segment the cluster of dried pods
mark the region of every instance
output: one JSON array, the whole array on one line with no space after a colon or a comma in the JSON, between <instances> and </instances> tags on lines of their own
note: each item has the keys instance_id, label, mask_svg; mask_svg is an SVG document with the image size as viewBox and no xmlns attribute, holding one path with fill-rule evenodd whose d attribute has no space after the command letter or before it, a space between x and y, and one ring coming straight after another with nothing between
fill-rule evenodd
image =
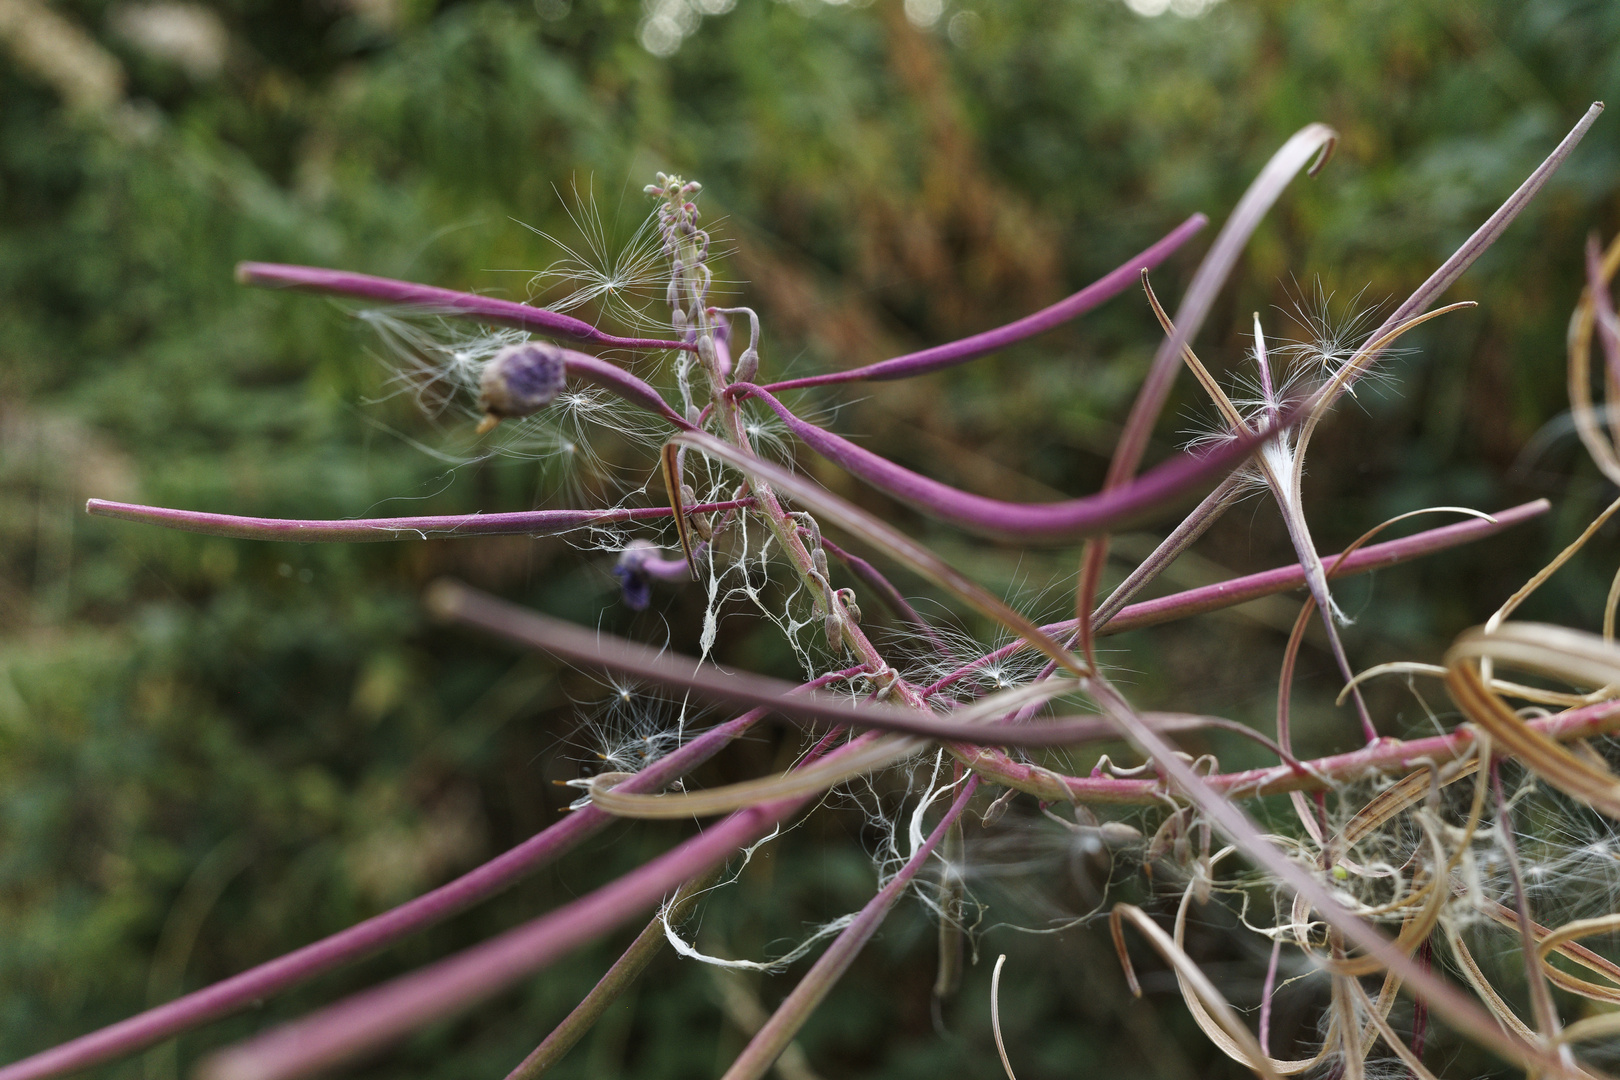
<instances>
[{"instance_id":1,"label":"cluster of dried pods","mask_svg":"<svg viewBox=\"0 0 1620 1080\"><path fill-rule=\"evenodd\" d=\"M92 501L91 513L223 536L317 543L671 526L680 558L640 539L624 545L616 570L631 606L646 606L653 579L718 580L739 560L785 567L791 630L812 626L820 669L803 685L737 672L568 625L451 582L435 584L426 601L438 615L587 667L629 675L747 711L585 781L576 811L498 858L404 905L246 972L0 1070L0 1080L36 1080L123 1056L283 991L446 918L555 859L616 817L721 817L678 846L591 893L475 947L215 1054L201 1068L209 1080L281 1080L333 1068L491 996L628 920L658 913L599 985L511 1075L535 1077L559 1060L648 962L726 862L848 780L897 766L924 778L905 849L868 905L849 919L725 1075L757 1078L791 1048L796 1032L932 859L946 864L930 894L949 938L960 904L961 820L978 793L1000 787L987 819L1015 793L1074 808L1068 825L1181 883L1170 931L1136 905L1111 908L1114 938L1134 990L1124 931L1129 925L1166 960L1197 1023L1228 1056L1267 1077L1330 1066L1350 1077L1391 1056L1422 1078L1426 1016L1534 1073L1586 1073L1576 1049L1620 1031L1620 1013L1600 1012L1564 1025L1549 987L1604 1003L1620 1002L1620 968L1579 942L1620 928L1612 911L1545 926L1535 919L1536 884L1514 838L1514 809L1544 789L1606 818L1620 817L1620 780L1588 740L1620 728L1620 649L1614 641L1617 575L1600 636L1508 617L1620 507L1611 505L1578 540L1434 664L1393 664L1354 674L1339 641L1331 581L1480 539L1545 511L1542 501L1375 543L1384 523L1335 556L1317 554L1299 496L1303 457L1318 422L1410 327L1466 305L1432 306L1537 192L1602 111L1595 105L1524 184L1373 333L1302 381L1284 376L1255 317L1256 401L1233 401L1190 347L1255 226L1297 173L1325 161L1335 136L1320 124L1302 129L1273 156L1220 230L1173 319L1146 290L1166 334L1117 444L1103 491L1063 502L1020 505L963 492L899 466L800 416L782 396L808 387L922 376L1043 332L1129 289L1205 225L1200 215L1074 296L1017 322L960 341L838 373L761 384L759 321L751 310L710 305L709 235L699 224L698 185L662 175L651 187L674 337L620 337L557 310L363 275L303 267L245 263L243 282L314 290L522 331L475 367L482 434L503 419L519 424L580 383L637 408L664 427L659 467L669 504L463 516L327 521L269 520ZM1301 587L1309 590L1283 657L1275 739L1219 718L1137 710L1096 660L1096 639ZM1083 542L1073 619L1040 626L915 540L756 450L763 415L805 447L923 515L980 536L1023 544ZM1581 437L1607 477L1620 485L1620 329L1608 287L1620 264L1620 242L1588 253L1589 280L1570 333L1570 395ZM1133 598L1254 484L1274 497L1299 559L1292 565L1145 602ZM1294 756L1288 714L1294 666L1308 627L1319 618L1365 729L1363 749L1310 761ZM1256 1034L1185 952L1188 910L1228 895L1272 948ZM831 731L787 773L717 788L671 790L677 780L766 718ZM1008 645L976 657L957 657L879 569L821 535L827 528L926 580L1011 635ZM1463 718L1450 732L1404 742L1380 737L1359 692L1363 680L1387 674L1441 678ZM1314 1056L1288 1061L1270 1055L1270 1006L1279 971L1310 971L1331 981L1323 1042ZM1137 475L1151 434L1181 366L1206 389L1226 425L1219 438ZM1097 598L1111 530L1201 489L1210 493L1107 598ZM1476 962L1461 931L1487 920L1519 936L1530 990L1530 1019L1521 1019ZM907 675L864 630L855 587L834 587L834 562L920 642L945 654L931 682ZM1234 773L1177 750L1176 734L1208 726L1234 729L1265 745L1278 764ZM1034 750L1125 739L1143 764L1071 777L1037 762ZM1275 793L1290 797L1299 829L1264 832L1241 803ZM1022 652L1045 659L1013 686L971 692L975 674ZM1152 838L1093 812L1114 806L1168 807ZM674 377L677 404L630 368L659 361ZM1449 951L1471 994L1427 962L1437 940ZM1390 1014L1402 989L1417 1005L1400 1032ZM730 317L748 318L749 342L734 358ZM1043 716L1057 698L1084 699L1084 713ZM627 361L586 354L541 339L565 338ZM1256 894L1268 898L1274 918L1251 919ZM1536 677L1534 686L1500 677L1506 669ZM1605 364L1592 373L1594 334ZM925 835L925 812L944 806Z\"/></svg>"}]
</instances>

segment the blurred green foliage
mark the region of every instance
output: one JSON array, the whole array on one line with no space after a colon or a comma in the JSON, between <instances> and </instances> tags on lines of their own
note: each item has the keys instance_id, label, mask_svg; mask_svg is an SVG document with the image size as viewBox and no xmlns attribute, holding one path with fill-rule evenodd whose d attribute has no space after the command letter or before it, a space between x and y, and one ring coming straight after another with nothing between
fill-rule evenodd
<instances>
[{"instance_id":1,"label":"blurred green foliage","mask_svg":"<svg viewBox=\"0 0 1620 1080\"><path fill-rule=\"evenodd\" d=\"M521 538L315 548L188 537L83 516L88 495L270 517L490 511L562 504L541 463L517 460L453 467L424 450L447 432L387 389L377 341L335 304L234 286L238 259L310 262L525 298L524 280L559 253L518 221L568 237L570 188L594 189L607 222L627 234L644 212L638 187L659 167L702 179L737 296L763 311L769 371L845 366L1004 322L1091 279L1198 209L1220 222L1260 163L1298 125L1321 119L1343 134L1337 158L1318 180L1297 182L1262 228L1200 341L1214 367L1240 359L1251 310L1285 333L1295 300L1331 292L1334 310L1404 296L1513 188L1593 99L1620 97L1620 6L1598 0L1224 0L1198 18L1142 17L1115 0L953 0L932 29L909 23L900 5L751 0L704 20L667 59L642 48L643 9L628 2L230 1L204 7L12 0L0 31L0 693L0 1058L18 1057L274 956L421 892L555 820L588 747L579 729L601 684L423 622L415 600L428 578L450 572L558 614L691 649L700 600L668 589L642 618L620 610L602 557ZM1435 502L1495 507L1546 493L1557 507L1546 524L1348 589L1356 661L1434 657L1453 633L1481 618L1610 498L1563 422L1563 325L1578 293L1584 235L1619 228L1620 126L1607 117L1515 227L1449 296L1482 303L1415 333L1394 388L1361 397L1318 439L1306 499L1321 543L1337 547L1388 515ZM1090 490L1157 338L1143 304L1130 295L1070 328L952 373L849 395L836 424L931 475L1016 498ZM1013 954L1002 1007L1020 1076L1206 1076L1219 1067L1172 993L1130 1006L1105 938L1074 930L1052 939L991 932L984 948ZM982 964L937 1036L929 1015L931 931L904 910L803 1035L810 1061L826 1076L996 1076ZM438 956L563 901L668 844L678 828L626 826L496 901L344 973L98 1075L169 1077L208 1047ZM747 955L860 904L872 885L858 815L817 816L704 916L704 946ZM666 960L568 1062L569 1075L679 1077L715 1074L742 1044L706 971ZM1266 722L1281 639L1272 628L1239 620L1134 635L1128 656L1144 699ZM587 988L612 954L612 941L372 1065L375 1076L502 1076ZM966 551L937 530L929 534L989 583L1064 604L1071 554ZM1615 544L1605 535L1525 615L1593 627ZM1201 550L1234 572L1289 561L1282 529L1263 511L1233 513ZM1082 908L1060 851L1004 888L1011 918ZM1255 964L1212 927L1194 945L1244 1004L1257 994ZM728 620L721 659L789 674L782 645ZM794 743L771 733L736 749L706 779L757 775ZM1316 744L1337 745L1328 669L1317 656L1304 688ZM177 11L193 21L186 49L151 34L151 20ZM903 521L907 516L829 473L818 476ZM1197 410L1188 384L1161 450ZM1157 274L1168 294L1193 265L1190 253ZM1388 693L1384 714L1422 720L1410 698ZM792 976L756 982L769 1006Z\"/></svg>"}]
</instances>

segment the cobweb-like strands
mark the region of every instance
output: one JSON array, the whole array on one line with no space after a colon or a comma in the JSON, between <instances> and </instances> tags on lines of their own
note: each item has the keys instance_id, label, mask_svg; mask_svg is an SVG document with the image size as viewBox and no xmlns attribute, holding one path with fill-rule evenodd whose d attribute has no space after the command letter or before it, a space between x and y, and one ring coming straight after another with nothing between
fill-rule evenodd
<instances>
[{"instance_id":1,"label":"cobweb-like strands","mask_svg":"<svg viewBox=\"0 0 1620 1080\"><path fill-rule=\"evenodd\" d=\"M245 1008L335 968L352 963L401 938L438 923L552 861L613 821L612 816L588 805L572 813L519 846L429 893L314 943L215 984L0 1069L0 1080L40 1080L115 1059ZM705 732L620 785L626 789L656 791L708 759L764 716L757 710Z\"/></svg>"}]
</instances>

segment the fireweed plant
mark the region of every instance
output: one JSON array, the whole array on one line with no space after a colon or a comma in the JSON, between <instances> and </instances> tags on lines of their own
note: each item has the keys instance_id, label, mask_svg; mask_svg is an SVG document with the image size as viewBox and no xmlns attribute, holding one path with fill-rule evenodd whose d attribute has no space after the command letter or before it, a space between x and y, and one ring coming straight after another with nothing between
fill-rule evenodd
<instances>
[{"instance_id":1,"label":"fireweed plant","mask_svg":"<svg viewBox=\"0 0 1620 1080\"><path fill-rule=\"evenodd\" d=\"M1620 928L1612 898L1620 878L1620 786L1601 737L1620 729L1619 575L1599 634L1510 620L1513 610L1620 508L1620 501L1435 664L1409 662L1353 672L1339 638L1333 580L1479 540L1545 511L1545 501L1497 512L1428 507L1461 518L1399 539L1376 539L1383 522L1338 555L1318 555L1300 491L1304 461L1316 427L1412 326L1471 304L1434 305L1558 169L1602 110L1596 104L1498 211L1370 334L1301 347L1274 340L1255 316L1249 374L1234 393L1213 377L1191 345L1254 228L1296 175L1326 162L1335 134L1310 124L1278 149L1221 228L1172 317L1154 294L1147 274L1204 226L1198 215L1073 297L996 330L860 368L773 382L755 311L718 304L697 183L659 174L648 224L617 263L593 233L591 256L536 278L535 288L567 292L557 310L336 270L251 263L239 267L244 283L304 289L384 305L363 315L410 361L394 386L509 448L580 454L594 431L626 432L649 446L648 464L605 506L466 516L314 521L245 518L92 500L91 513L216 535L311 542L555 533L613 553L624 604L645 609L655 588L699 588L707 600L695 658L559 622L448 580L432 586L426 603L440 617L604 674L620 700L638 685L729 712L706 724L682 704L667 724L618 714L570 813L529 840L446 885L326 939L0 1070L0 1080L57 1076L132 1053L361 958L510 886L620 817L702 820L696 835L591 893L472 948L220 1051L200 1068L209 1080L280 1080L332 1069L494 995L631 919L652 919L597 986L510 1076L537 1077L562 1057L667 942L686 957L739 967L779 967L830 942L725 1074L738 1080L766 1073L903 895L913 895L940 921L939 997L953 992L977 912L964 819L993 823L1013 798L1031 799L1089 850L1147 871L1172 900L1168 927L1135 905L1102 901L1130 987L1139 992L1126 943L1135 934L1166 961L1197 1024L1226 1055L1262 1076L1402 1070L1421 1077L1429 1017L1532 1074L1587 1076L1620 1014L1599 1009L1566 1023L1550 987L1600 1003L1620 1003L1620 967L1580 942ZM799 390L928 375L1040 333L1139 286L1165 331L1097 494L1028 505L967 493L906 469L834 433L805 412ZM756 850L835 789L877 806L879 891L862 909L826 925L787 955L746 962L705 957L683 936L682 919ZM1307 594L1281 660L1274 736L1214 716L1146 712L1134 707L1098 658L1098 638L1304 587ZM800 446L936 521L997 542L1079 546L1073 617L1041 626L922 545L789 467ZM1582 439L1608 478L1620 485L1620 323L1608 288L1620 267L1620 240L1601 252L1594 243L1570 338L1570 394ZM1134 597L1229 508L1258 487L1280 511L1297 563L1145 602ZM1307 628L1320 622L1366 740L1362 749L1309 761L1292 753L1291 678ZM1190 910L1223 901L1271 955L1255 1026L1241 1017L1184 950ZM1387 675L1439 679L1462 716L1449 731L1405 742L1381 736L1359 686ZM758 723L802 724L809 747L787 772L707 790L678 781ZM801 684L721 669L708 659L722 613L753 610L780 628L806 672ZM1221 429L1166 462L1140 472L1148 440L1183 365L1211 399ZM1327 1002L1316 1052L1290 1061L1271 1056L1272 1000L1285 981L1321 979ZM1109 596L1098 590L1112 529L1202 493L1202 500ZM928 580L1003 635L990 648L919 612L862 551ZM1277 763L1239 772L1177 749L1178 734L1215 727L1258 741ZM1528 1013L1505 1001L1465 937L1492 925L1518 954L1529 985ZM1122 739L1135 757L1069 776L1065 749ZM1244 808L1260 795L1287 795L1297 821L1263 829ZM648 324L649 306L618 294L654 281L668 307L663 327ZM998 960L990 997L997 1049L1010 1077L1020 1052L1000 1039ZM596 302L624 324L620 335L561 311ZM1391 1017L1401 991L1411 998L1410 1020ZM880 606L900 631L870 631ZM888 770L881 806L870 778Z\"/></svg>"}]
</instances>

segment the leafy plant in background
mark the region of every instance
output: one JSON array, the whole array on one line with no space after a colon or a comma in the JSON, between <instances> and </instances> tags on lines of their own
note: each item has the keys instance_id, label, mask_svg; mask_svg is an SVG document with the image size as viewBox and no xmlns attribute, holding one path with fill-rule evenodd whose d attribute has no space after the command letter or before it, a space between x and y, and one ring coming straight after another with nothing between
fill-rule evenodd
<instances>
[{"instance_id":1,"label":"leafy plant in background","mask_svg":"<svg viewBox=\"0 0 1620 1080\"><path fill-rule=\"evenodd\" d=\"M244 281L308 288L392 305L369 319L390 331L410 361L401 385L439 401L471 398L506 447L573 448L598 427L643 439L660 424L658 471L668 506L644 506L652 482L635 481L611 507L508 514L331 521L267 520L93 501L93 512L232 537L352 541L400 536L570 533L615 549L625 604L644 607L657 583L693 579L707 596L700 641L707 652L722 616L739 609L761 612L786 634L809 679L794 687L555 622L453 583L435 585L428 602L440 615L585 664L751 711L700 730L683 707L672 727L643 729L611 748L567 819L448 885L297 952L0 1071L5 1079L51 1075L131 1051L259 1000L440 920L548 862L615 817L727 816L680 845L593 893L472 949L222 1052L203 1071L215 1077L285 1077L328 1068L480 1001L626 920L668 902L593 992L513 1075L538 1075L598 1019L666 938L690 955L678 926L729 859L746 858L829 789L895 770L904 781L870 800L888 835L879 852L882 889L863 909L817 933L833 940L727 1073L755 1077L771 1067L900 897L913 890L940 918L940 997L950 995L971 919L973 850L960 826L971 807L989 824L1019 792L1035 798L1087 847L1147 868L1180 893L1173 934L1128 902L1109 909L1123 962L1128 924L1169 961L1196 1021L1228 1056L1268 1076L1328 1065L1354 1074L1389 1056L1421 1075L1428 1013L1512 1062L1561 1075L1577 1068L1570 1047L1613 1030L1601 1015L1562 1028L1544 981L1603 1002L1620 997L1620 969L1575 942L1620 924L1612 911L1540 927L1541 902L1574 859L1603 865L1609 834L1565 843L1581 813L1620 813L1619 782L1596 753L1563 748L1620 726L1612 608L1602 637L1504 620L1607 516L1450 651L1445 666L1388 665L1355 675L1339 642L1331 579L1485 537L1546 508L1533 504L1373 545L1374 530L1337 557L1318 557L1300 492L1304 456L1318 423L1408 329L1449 310L1432 305L1510 223L1596 120L1596 106L1543 164L1427 282L1353 349L1279 347L1254 318L1255 392L1232 399L1189 345L1253 230L1295 174L1332 149L1331 130L1307 126L1272 157L1213 243L1173 320L1147 295L1166 332L1097 496L1023 505L968 494L907 470L812 422L781 396L828 384L924 376L1046 330L1130 288L1203 225L1196 217L1085 290L1017 323L940 347L839 373L767 382L757 314L713 304L710 236L700 223L696 185L661 175L653 187L673 339L612 332L556 311L369 276L270 264L244 264ZM1098 657L1097 638L1303 585L1310 592L1284 656L1275 741L1255 734L1279 764L1235 772L1176 750L1176 735L1230 721L1134 709ZM1041 626L913 540L757 450L786 437L928 516L990 539L1025 544L1083 540L1073 619ZM1298 565L1158 600L1129 601L1257 483L1279 506ZM1272 944L1256 1036L1181 948L1189 908L1221 894ZM1365 748L1307 762L1293 755L1288 703L1296 654L1317 615L1362 722ZM1359 684L1389 671L1440 676L1473 726L1406 743L1380 738ZM767 717L819 726L825 733L790 771L741 784L686 791L679 778ZM1602 338L1611 396L1620 377L1620 332L1606 294L1619 247L1592 263L1571 354L1571 391L1588 445L1612 478L1614 450L1587 404L1591 336ZM879 569L822 534L836 528L887 562L928 579L1012 637L974 657L915 610ZM1136 475L1176 372L1185 363L1217 406L1224 427L1200 449ZM1275 980L1313 970L1331 983L1322 1049L1303 1060L1274 1060L1267 1035ZM1112 530L1211 484L1212 492L1108 598L1097 597ZM1521 1021L1480 971L1458 929L1493 918L1520 934L1532 998L1532 1023ZM1297 820L1287 836L1261 830L1239 803L1287 792ZM1101 757L1089 775L1073 775L1074 748L1124 737L1143 760L1128 768ZM1473 1000L1430 968L1431 939L1441 937L1478 997ZM1093 808L1155 806L1150 836ZM1525 686L1496 677L1496 667L1523 669L1576 688ZM448 320L463 318L519 330L443 336ZM1418 1005L1406 1033L1388 1018L1402 986ZM874 600L891 608L899 633L869 633ZM1607 982L1579 978L1547 961L1551 953L1586 966ZM1043 718L1059 700L1083 701L1085 714ZM1507 698L1562 710L1526 718ZM1509 793L1500 762L1526 771ZM580 341L598 356L529 337ZM1383 975L1375 1001L1361 979ZM1011 1073L1019 1050L1000 1048Z\"/></svg>"}]
</instances>

